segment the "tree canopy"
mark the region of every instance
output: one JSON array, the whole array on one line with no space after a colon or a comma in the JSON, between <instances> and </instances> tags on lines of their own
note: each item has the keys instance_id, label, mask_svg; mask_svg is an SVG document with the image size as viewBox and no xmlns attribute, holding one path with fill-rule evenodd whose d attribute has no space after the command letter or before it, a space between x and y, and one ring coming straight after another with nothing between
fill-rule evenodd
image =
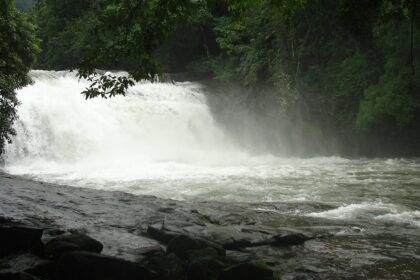
<instances>
[{"instance_id":1,"label":"tree canopy","mask_svg":"<svg viewBox=\"0 0 420 280\"><path fill-rule=\"evenodd\" d=\"M30 83L30 79L27 74L35 60L38 48L34 33L34 28L32 24L28 22L24 15L17 11L11 0L5 0L0 2L0 153L4 151L5 143L11 141L11 137L14 133L13 124L16 118L16 109L18 102L15 94L15 90L23 87Z\"/></svg>"},{"instance_id":2,"label":"tree canopy","mask_svg":"<svg viewBox=\"0 0 420 280\"><path fill-rule=\"evenodd\" d=\"M336 139L344 149L352 149L366 142L365 151L384 144L384 139L393 139L387 144L392 146L420 142L420 65L419 7L416 0L374 0L364 1L338 0L241 0L156 0L148 1L126 0L77 0L71 1L39 0L29 14L35 26L41 49L36 67L44 69L75 69L81 77L91 80L91 86L83 92L87 98L99 96L106 97L122 94L136 81L143 79L155 80L157 74L167 71L188 71L223 81L238 83L254 91L261 110L268 117L285 118L303 128L302 138L317 138L321 141ZM95 69L120 69L129 71L128 78L101 74ZM27 52L33 55L34 38L28 34L31 47ZM31 26L22 19L27 29ZM26 1L15 1L20 5Z\"/></svg>"}]
</instances>

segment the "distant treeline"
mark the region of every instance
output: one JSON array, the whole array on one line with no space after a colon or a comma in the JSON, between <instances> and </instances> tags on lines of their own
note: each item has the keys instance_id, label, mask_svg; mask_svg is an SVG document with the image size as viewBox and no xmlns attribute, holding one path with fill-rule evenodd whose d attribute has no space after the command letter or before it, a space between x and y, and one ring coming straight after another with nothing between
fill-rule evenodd
<instances>
[{"instance_id":1,"label":"distant treeline","mask_svg":"<svg viewBox=\"0 0 420 280\"><path fill-rule=\"evenodd\" d=\"M134 74L149 70L164 72L194 72L223 81L237 83L255 92L255 99L262 101L256 106L266 118L278 119L280 123L290 123L278 127L279 133L300 135L311 152L322 153L329 149L351 155L420 155L420 8L417 0L370 0L364 1L342 0L255 0L233 1L227 0L157 1L172 11L168 13L151 6L144 7L141 13L134 12L138 1L77 0L71 1L41 0L28 14L36 27L41 49L36 67L47 69L59 69L78 68L82 65L133 70ZM139 61L147 66L138 71ZM113 30L114 32L97 32L97 30ZM158 23L151 18L162 18ZM33 1L15 1L28 4ZM289 132L294 123L296 130ZM146 54L139 58L138 53Z\"/></svg>"}]
</instances>

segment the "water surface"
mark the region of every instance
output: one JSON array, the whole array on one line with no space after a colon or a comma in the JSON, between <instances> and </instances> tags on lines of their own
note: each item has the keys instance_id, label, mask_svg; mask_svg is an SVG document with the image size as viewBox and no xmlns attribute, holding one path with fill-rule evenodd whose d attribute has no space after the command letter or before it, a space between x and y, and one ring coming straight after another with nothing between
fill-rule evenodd
<instances>
[{"instance_id":1,"label":"water surface","mask_svg":"<svg viewBox=\"0 0 420 280\"><path fill-rule=\"evenodd\" d=\"M335 270L348 266L354 267L369 279L416 279L420 277L420 159L349 159L334 157L295 158L256 152L231 133L215 116L201 85L196 83L164 84L137 83L125 97L117 97L109 100L97 99L86 101L79 93L87 86L86 82L77 80L71 73L35 71L31 73L36 83L21 90L17 96L22 103L19 109L19 121L16 125L17 134L12 144L7 147L5 168L7 172L49 182L82 187L121 191L139 195L153 195L164 198L183 200L253 203L249 205L261 211L278 213L290 217L290 227L333 233L336 237L332 242L309 242L304 255L307 263L316 266L321 259L324 267L328 257L336 261ZM318 256L322 251L326 259Z\"/></svg>"}]
</instances>

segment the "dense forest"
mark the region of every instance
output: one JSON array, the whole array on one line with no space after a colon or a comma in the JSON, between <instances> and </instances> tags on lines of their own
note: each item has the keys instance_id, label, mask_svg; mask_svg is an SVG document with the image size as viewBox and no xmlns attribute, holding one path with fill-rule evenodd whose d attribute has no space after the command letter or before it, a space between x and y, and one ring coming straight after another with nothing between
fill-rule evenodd
<instances>
[{"instance_id":1,"label":"dense forest","mask_svg":"<svg viewBox=\"0 0 420 280\"><path fill-rule=\"evenodd\" d=\"M281 119L300 128L299 134L313 153L322 153L326 147L334 147L334 151L346 155L389 156L420 155L420 9L417 0L370 0L366 1L338 0L255 0L233 1L227 0L165 1L65 0L15 1L16 6L26 14L16 11L9 0L2 0L0 26L0 40L1 138L8 141L12 132L11 124L15 118L16 101L12 91L29 83L25 75L30 68L55 70L74 69L83 77L90 79L92 86L84 92L87 98L98 96L111 96L124 93L134 80L153 79L160 73L189 72L201 77L237 84L253 92L256 106L265 118ZM130 76L126 78L100 75L94 71L98 69L121 69L129 71ZM279 125L279 130L287 133L288 127Z\"/></svg>"}]
</instances>

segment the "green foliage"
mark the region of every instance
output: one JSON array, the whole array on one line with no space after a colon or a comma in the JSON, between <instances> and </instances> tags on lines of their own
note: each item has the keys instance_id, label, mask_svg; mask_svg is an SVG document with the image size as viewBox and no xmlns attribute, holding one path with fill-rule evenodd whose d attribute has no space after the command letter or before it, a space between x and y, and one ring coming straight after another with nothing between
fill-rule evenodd
<instances>
[{"instance_id":1,"label":"green foliage","mask_svg":"<svg viewBox=\"0 0 420 280\"><path fill-rule=\"evenodd\" d=\"M202 0L193 2L189 7L189 10L185 17L178 23L176 28L169 35L164 41L155 54L157 61L163 66L163 70L169 72L181 72L191 68L196 72L203 74L208 73L210 69L206 66L206 60L210 57L219 53L219 47L216 42L213 30L217 24L216 15L223 15L227 13L227 2L218 0ZM205 63L201 65L200 61Z\"/></svg>"},{"instance_id":2,"label":"green foliage","mask_svg":"<svg viewBox=\"0 0 420 280\"><path fill-rule=\"evenodd\" d=\"M154 79L160 71L159 67L154 58L154 53L170 30L181 20L186 12L186 8L190 5L189 1L178 0L142 1L131 0L125 1L103 0L87 0L65 1L43 0L34 11L34 17L38 25L38 34L42 41L42 51L38 67L49 69L77 69L80 77L87 78L92 75L99 76L95 68L119 69L123 68L129 71L129 77L110 81L109 77L94 78L90 87L84 92L87 97L102 96L111 96L122 93L131 84L128 80Z\"/></svg>"},{"instance_id":3,"label":"green foliage","mask_svg":"<svg viewBox=\"0 0 420 280\"><path fill-rule=\"evenodd\" d=\"M129 77L112 75L113 74L104 74L100 75L95 72L87 77L86 76L87 80L91 82L91 86L81 93L85 94L86 99L94 98L95 97L100 96L104 98L112 97L118 95L124 95L129 87L134 85L134 82Z\"/></svg>"},{"instance_id":4,"label":"green foliage","mask_svg":"<svg viewBox=\"0 0 420 280\"><path fill-rule=\"evenodd\" d=\"M13 123L16 119L16 108L19 104L14 91L30 83L30 79L27 74L35 59L35 55L37 51L37 42L34 37L34 31L33 27L21 13L17 11L11 1L3 1L0 5L0 154L4 151L6 142L11 142L11 137L14 133L13 127Z\"/></svg>"},{"instance_id":5,"label":"green foliage","mask_svg":"<svg viewBox=\"0 0 420 280\"><path fill-rule=\"evenodd\" d=\"M199 63L205 67L211 69L217 79L237 81L262 93L269 87L273 87L279 97L278 110L300 115L309 126L316 126L329 138L337 137L343 139L343 143L354 142L365 133L383 135L382 133L410 127L419 117L419 81L418 74L419 62L420 44L418 32L419 24L415 1L393 1L389 0L367 1L361 3L348 0L334 1L256 1L232 1L229 6L231 14L217 19L218 25L213 29L222 52L217 56ZM410 49L410 41L413 37L412 51ZM410 31L410 22L414 28Z\"/></svg>"},{"instance_id":6,"label":"green foliage","mask_svg":"<svg viewBox=\"0 0 420 280\"><path fill-rule=\"evenodd\" d=\"M49 69L77 69L80 77L89 79L92 85L83 92L87 98L99 96L108 97L124 93L134 80L154 80L161 71L191 71L225 81L233 81L253 90L260 101L255 103L264 116L278 121L280 130L287 134L292 125L303 127L300 138L316 138L320 142L329 139L339 139L345 146L369 135L380 137L388 132L411 130L420 118L419 74L420 70L419 7L416 0L383 0L363 1L341 0L245 0L241 1L225 0L155 0L151 1L85 0L66 1L42 0L32 12L42 44L38 67ZM129 70L129 77L103 76L95 68Z\"/></svg>"},{"instance_id":7,"label":"green foliage","mask_svg":"<svg viewBox=\"0 0 420 280\"><path fill-rule=\"evenodd\" d=\"M420 100L418 94L418 89L420 85L419 74L413 75L409 60L409 44L401 44L401 42L408 42L410 35L405 24L391 22L384 30L385 34L381 39L381 45L385 54L384 72L379 79L377 83L367 86L365 91L364 98L361 103L360 111L357 120L357 126L363 130L375 127L382 129L386 129L387 127L404 126L415 121L415 113L420 107ZM420 41L417 36L415 52L420 53ZM420 64L417 57L416 66Z\"/></svg>"}]
</instances>

